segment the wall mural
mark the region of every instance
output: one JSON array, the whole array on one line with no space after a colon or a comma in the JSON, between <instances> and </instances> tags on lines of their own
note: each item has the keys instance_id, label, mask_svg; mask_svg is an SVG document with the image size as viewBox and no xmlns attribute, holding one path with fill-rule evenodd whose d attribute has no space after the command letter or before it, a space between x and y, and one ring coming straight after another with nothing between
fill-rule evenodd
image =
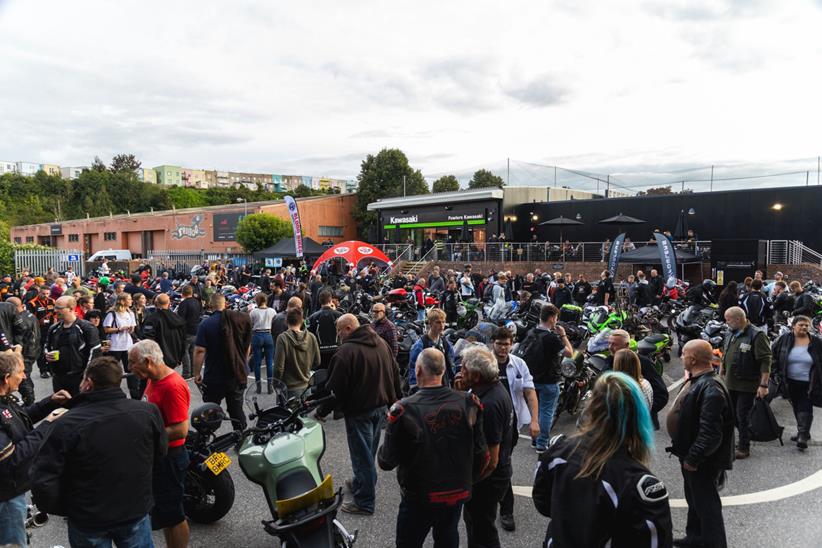
<instances>
[{"instance_id":1,"label":"wall mural","mask_svg":"<svg viewBox=\"0 0 822 548\"><path fill-rule=\"evenodd\" d=\"M185 238L196 239L204 236L206 233L204 229L199 226L203 220L203 215L196 215L192 217L190 225L177 224L176 228L172 232L171 239L179 240Z\"/></svg>"}]
</instances>

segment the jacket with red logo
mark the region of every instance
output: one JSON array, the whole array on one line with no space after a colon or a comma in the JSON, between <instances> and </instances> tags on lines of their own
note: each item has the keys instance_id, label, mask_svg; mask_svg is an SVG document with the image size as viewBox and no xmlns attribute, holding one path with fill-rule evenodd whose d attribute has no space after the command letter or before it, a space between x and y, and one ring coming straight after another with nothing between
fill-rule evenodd
<instances>
[{"instance_id":1,"label":"jacket with red logo","mask_svg":"<svg viewBox=\"0 0 822 548\"><path fill-rule=\"evenodd\" d=\"M385 440L378 453L379 468L390 470L399 467L397 477L403 496L411 501L438 506L452 506L470 499L472 486L489 457L483 429L481 405L475 396L451 389L446 386L422 388L414 394L395 403L388 412L388 425L385 432Z\"/></svg>"}]
</instances>

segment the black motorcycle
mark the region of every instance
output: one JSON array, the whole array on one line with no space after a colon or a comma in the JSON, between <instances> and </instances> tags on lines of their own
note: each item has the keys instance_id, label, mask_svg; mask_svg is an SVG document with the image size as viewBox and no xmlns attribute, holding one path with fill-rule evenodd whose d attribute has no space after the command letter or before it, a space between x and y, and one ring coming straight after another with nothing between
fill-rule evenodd
<instances>
[{"instance_id":1,"label":"black motorcycle","mask_svg":"<svg viewBox=\"0 0 822 548\"><path fill-rule=\"evenodd\" d=\"M227 468L231 460L226 454L229 449L236 448L242 440L242 432L234 431L217 436L216 432L227 419L220 406L214 403L206 403L194 409L191 415L191 428L185 441L185 447L190 461L186 476L183 502L185 515L194 522L206 524L215 522L225 516L232 507L235 496L235 486Z\"/></svg>"},{"instance_id":2,"label":"black motorcycle","mask_svg":"<svg viewBox=\"0 0 822 548\"><path fill-rule=\"evenodd\" d=\"M556 425L558 418L563 411L572 416L576 415L584 409L595 382L604 369L607 363L607 357L603 354L585 354L581 352L575 352L573 356L562 360L560 369L563 379L560 387L560 391L555 410L552 428Z\"/></svg>"}]
</instances>

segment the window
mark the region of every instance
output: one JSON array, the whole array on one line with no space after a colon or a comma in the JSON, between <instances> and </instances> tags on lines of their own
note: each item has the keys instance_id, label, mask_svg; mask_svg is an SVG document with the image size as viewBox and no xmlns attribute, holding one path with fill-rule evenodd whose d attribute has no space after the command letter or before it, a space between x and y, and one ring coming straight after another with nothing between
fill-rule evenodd
<instances>
[{"instance_id":1,"label":"window","mask_svg":"<svg viewBox=\"0 0 822 548\"><path fill-rule=\"evenodd\" d=\"M343 236L343 226L324 226L320 225L319 228L319 236L334 237L339 237Z\"/></svg>"},{"instance_id":2,"label":"window","mask_svg":"<svg viewBox=\"0 0 822 548\"><path fill-rule=\"evenodd\" d=\"M68 237L68 241L71 242L78 242L79 240L79 235L77 234L69 234Z\"/></svg>"},{"instance_id":3,"label":"window","mask_svg":"<svg viewBox=\"0 0 822 548\"><path fill-rule=\"evenodd\" d=\"M26 236L26 243L33 243L34 241L34 237L32 236Z\"/></svg>"},{"instance_id":4,"label":"window","mask_svg":"<svg viewBox=\"0 0 822 548\"><path fill-rule=\"evenodd\" d=\"M109 241L117 240L116 239L116 232L105 232L104 235L104 240Z\"/></svg>"},{"instance_id":5,"label":"window","mask_svg":"<svg viewBox=\"0 0 822 548\"><path fill-rule=\"evenodd\" d=\"M21 237L15 237L14 240L15 243L18 244L22 243L22 241Z\"/></svg>"}]
</instances>

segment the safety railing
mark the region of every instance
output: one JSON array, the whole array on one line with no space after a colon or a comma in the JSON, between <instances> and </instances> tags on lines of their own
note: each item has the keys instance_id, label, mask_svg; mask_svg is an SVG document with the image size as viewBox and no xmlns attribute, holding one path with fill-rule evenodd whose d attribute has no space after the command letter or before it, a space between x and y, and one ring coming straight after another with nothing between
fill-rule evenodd
<instances>
[{"instance_id":1,"label":"safety railing","mask_svg":"<svg viewBox=\"0 0 822 548\"><path fill-rule=\"evenodd\" d=\"M466 262L606 262L610 254L611 242L565 242L564 244L547 242L499 242L465 243L436 243L427 257L431 260ZM710 260L710 241L674 241L674 248L696 255L697 260ZM650 245L656 246L655 242L630 242L622 248L624 253L642 247Z\"/></svg>"},{"instance_id":2,"label":"safety railing","mask_svg":"<svg viewBox=\"0 0 822 548\"><path fill-rule=\"evenodd\" d=\"M807 264L811 264L822 268L822 255L814 250L804 245L801 241L789 240L771 240L767 242L767 258L768 264L789 264L794 265Z\"/></svg>"}]
</instances>

